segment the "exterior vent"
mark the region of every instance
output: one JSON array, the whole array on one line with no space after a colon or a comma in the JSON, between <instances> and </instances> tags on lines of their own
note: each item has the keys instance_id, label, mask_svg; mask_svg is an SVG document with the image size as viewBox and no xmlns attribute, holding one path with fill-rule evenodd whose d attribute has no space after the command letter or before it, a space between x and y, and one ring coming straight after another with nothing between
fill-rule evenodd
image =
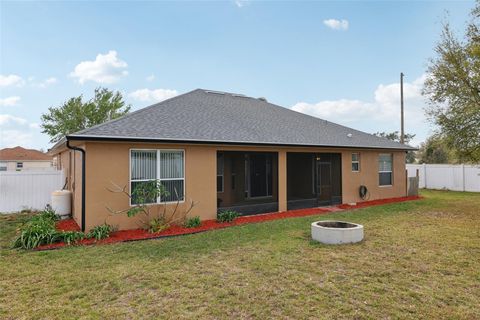
<instances>
[{"instance_id":1,"label":"exterior vent","mask_svg":"<svg viewBox=\"0 0 480 320\"><path fill-rule=\"evenodd\" d=\"M257 99L265 102L267 102L267 99L264 97L260 97Z\"/></svg>"},{"instance_id":2,"label":"exterior vent","mask_svg":"<svg viewBox=\"0 0 480 320\"><path fill-rule=\"evenodd\" d=\"M353 134L352 133L348 133L347 136L348 138L352 138L353 136Z\"/></svg>"},{"instance_id":3,"label":"exterior vent","mask_svg":"<svg viewBox=\"0 0 480 320\"><path fill-rule=\"evenodd\" d=\"M225 95L225 94L224 92L216 91L209 90L205 90L205 93L216 94Z\"/></svg>"}]
</instances>

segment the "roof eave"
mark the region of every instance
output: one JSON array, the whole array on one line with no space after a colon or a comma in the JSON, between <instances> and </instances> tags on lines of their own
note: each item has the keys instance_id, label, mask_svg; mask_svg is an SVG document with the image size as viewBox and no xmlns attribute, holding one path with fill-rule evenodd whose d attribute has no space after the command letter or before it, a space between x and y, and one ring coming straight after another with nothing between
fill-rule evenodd
<instances>
[{"instance_id":1,"label":"roof eave","mask_svg":"<svg viewBox=\"0 0 480 320\"><path fill-rule=\"evenodd\" d=\"M410 146L388 147L384 146L362 145L355 146L347 145L330 145L308 144L281 143L275 142L261 142L239 141L202 140L196 139L171 139L163 138L141 137L130 137L110 136L88 135L77 135L73 134L66 137L67 140L84 141L114 141L137 142L151 142L170 143L193 144L205 144L238 145L265 146L292 147L314 147L331 148L354 149L369 149L411 151L415 151L419 149Z\"/></svg>"},{"instance_id":2,"label":"roof eave","mask_svg":"<svg viewBox=\"0 0 480 320\"><path fill-rule=\"evenodd\" d=\"M55 155L67 149L66 145L67 137L64 137L61 139L56 143L49 149L48 148L47 154L54 156Z\"/></svg>"}]
</instances>

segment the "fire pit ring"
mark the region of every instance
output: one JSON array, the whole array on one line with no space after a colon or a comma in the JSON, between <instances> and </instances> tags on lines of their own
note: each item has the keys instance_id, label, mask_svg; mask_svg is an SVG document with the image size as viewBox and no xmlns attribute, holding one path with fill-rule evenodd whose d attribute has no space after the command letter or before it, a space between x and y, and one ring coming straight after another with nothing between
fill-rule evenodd
<instances>
[{"instance_id":1,"label":"fire pit ring","mask_svg":"<svg viewBox=\"0 0 480 320\"><path fill-rule=\"evenodd\" d=\"M319 221L311 223L311 231L312 239L319 242L326 244L337 244L354 243L362 241L364 237L364 229L363 225L353 223L349 222L339 221L333 221L327 220L325 221Z\"/></svg>"}]
</instances>

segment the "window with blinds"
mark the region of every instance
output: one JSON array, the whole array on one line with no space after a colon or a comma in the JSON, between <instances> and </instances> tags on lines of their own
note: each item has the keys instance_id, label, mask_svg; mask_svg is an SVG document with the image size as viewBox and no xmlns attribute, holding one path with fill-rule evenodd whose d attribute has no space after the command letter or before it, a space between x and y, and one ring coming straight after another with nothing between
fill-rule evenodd
<instances>
[{"instance_id":1,"label":"window with blinds","mask_svg":"<svg viewBox=\"0 0 480 320\"><path fill-rule=\"evenodd\" d=\"M184 201L184 151L180 150L131 150L130 155L131 176L130 177L130 190L131 194L140 184L156 183L156 180L165 187L169 194L161 199L160 195L157 199L150 199L148 203L170 202L179 200ZM137 200L132 197L131 203L136 204Z\"/></svg>"},{"instance_id":2,"label":"window with blinds","mask_svg":"<svg viewBox=\"0 0 480 320\"><path fill-rule=\"evenodd\" d=\"M392 154L379 154L379 163L378 161L379 169L379 185L382 186L387 186L392 185L393 179L392 172L392 168L393 158Z\"/></svg>"}]
</instances>

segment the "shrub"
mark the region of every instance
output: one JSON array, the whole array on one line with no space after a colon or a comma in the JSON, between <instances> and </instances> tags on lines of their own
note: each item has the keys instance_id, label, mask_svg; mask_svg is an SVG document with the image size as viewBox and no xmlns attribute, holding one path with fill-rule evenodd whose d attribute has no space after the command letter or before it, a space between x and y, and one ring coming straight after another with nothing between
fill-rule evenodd
<instances>
[{"instance_id":1,"label":"shrub","mask_svg":"<svg viewBox=\"0 0 480 320\"><path fill-rule=\"evenodd\" d=\"M16 238L13 243L13 247L15 248L32 249L40 245L45 244L50 244L60 239L60 236L55 227L55 221L52 217L50 213L43 213L43 212L34 216L22 226L19 230L20 232Z\"/></svg>"},{"instance_id":2,"label":"shrub","mask_svg":"<svg viewBox=\"0 0 480 320\"><path fill-rule=\"evenodd\" d=\"M65 243L68 245L75 243L85 238L85 234L83 232L75 231L62 231L59 236L63 241Z\"/></svg>"},{"instance_id":3,"label":"shrub","mask_svg":"<svg viewBox=\"0 0 480 320\"><path fill-rule=\"evenodd\" d=\"M129 197L133 205L126 209L115 211L108 207L107 210L114 214L125 214L129 217L142 216L140 220L142 228L152 233L159 232L166 229L176 222L184 221L189 213L195 205L195 202L192 200L189 207L185 210L179 211L179 203L185 200L183 196L178 193L174 186L173 192L168 191L159 179L150 181L151 182L138 184L130 194L128 191L128 185L121 187L114 184L115 189L109 191L116 193L120 193ZM172 211L167 210L168 205L167 201L170 201L176 198L176 205ZM157 198L164 199L157 205L150 205L157 202Z\"/></svg>"},{"instance_id":4,"label":"shrub","mask_svg":"<svg viewBox=\"0 0 480 320\"><path fill-rule=\"evenodd\" d=\"M148 223L148 231L151 233L156 233L164 230L168 228L170 226L169 225L162 216L159 218L155 218L151 219Z\"/></svg>"},{"instance_id":5,"label":"shrub","mask_svg":"<svg viewBox=\"0 0 480 320\"><path fill-rule=\"evenodd\" d=\"M201 222L201 220L199 216L189 217L185 222L184 225L187 228L194 228L200 226Z\"/></svg>"},{"instance_id":6,"label":"shrub","mask_svg":"<svg viewBox=\"0 0 480 320\"><path fill-rule=\"evenodd\" d=\"M88 232L87 237L88 238L93 238L97 240L99 240L107 238L113 230L113 227L105 223L105 224L100 225L93 228Z\"/></svg>"},{"instance_id":7,"label":"shrub","mask_svg":"<svg viewBox=\"0 0 480 320\"><path fill-rule=\"evenodd\" d=\"M55 221L59 220L58 214L57 216L55 212L55 211L49 207L46 208L37 215L41 216L41 218L46 219L51 219L49 220Z\"/></svg>"},{"instance_id":8,"label":"shrub","mask_svg":"<svg viewBox=\"0 0 480 320\"><path fill-rule=\"evenodd\" d=\"M217 221L220 222L231 222L237 218L239 214L235 211L231 210L225 210L217 213Z\"/></svg>"}]
</instances>

